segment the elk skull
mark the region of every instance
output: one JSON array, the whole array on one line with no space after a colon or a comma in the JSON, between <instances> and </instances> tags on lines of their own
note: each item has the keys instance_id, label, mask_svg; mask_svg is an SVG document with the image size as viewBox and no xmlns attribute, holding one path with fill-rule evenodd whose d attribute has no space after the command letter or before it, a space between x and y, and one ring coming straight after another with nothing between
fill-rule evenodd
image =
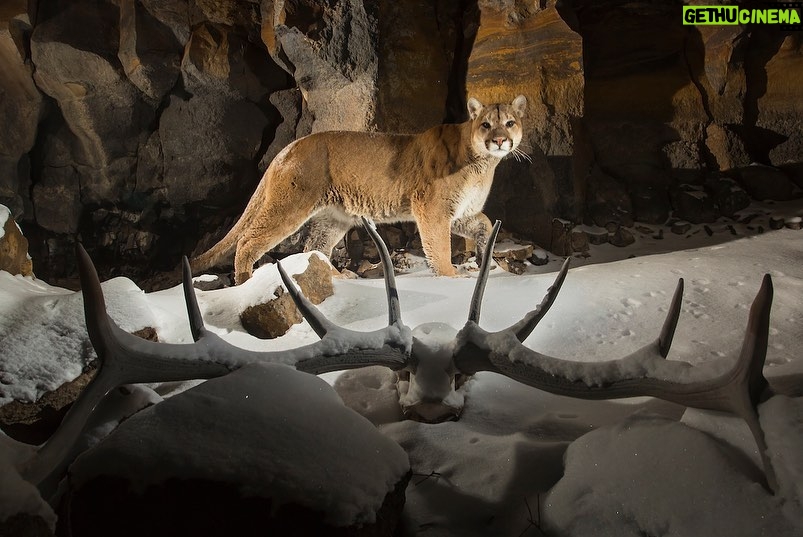
<instances>
[{"instance_id":1,"label":"elk skull","mask_svg":"<svg viewBox=\"0 0 803 537\"><path fill-rule=\"evenodd\" d=\"M434 423L459 416L463 406L462 379L479 371L494 371L527 385L556 394L585 399L608 399L639 396L652 396L691 407L729 412L743 419L749 426L761 454L767 488L774 491L777 485L756 410L759 403L773 394L762 372L766 354L772 291L771 278L766 275L751 309L741 352L726 372L709 378L683 361L666 360L679 316L683 285L680 279L659 338L626 357L603 362L583 363L546 356L522 344L553 304L568 271L568 258L542 302L511 327L491 334L479 327L480 308L499 225L497 221L487 243L465 326L459 331L441 323L428 323L411 330L402 323L399 301L389 254L374 227L363 221L378 247L385 267L385 284L389 310L388 326L374 332L357 333L336 326L298 292L280 264L279 272L288 292L321 340L294 350L270 352L247 351L234 346L206 330L192 284L189 263L184 259L184 292L194 344L168 344L145 341L120 329L108 316L97 273L84 249L78 245L78 257L88 334L100 361L96 377L79 397L54 435L23 465L22 474L48 498L69 463L77 438L97 404L109 391L122 384L187 380L221 376L256 360L283 363L314 374L379 364L400 373L399 401L406 416Z\"/></svg>"}]
</instances>

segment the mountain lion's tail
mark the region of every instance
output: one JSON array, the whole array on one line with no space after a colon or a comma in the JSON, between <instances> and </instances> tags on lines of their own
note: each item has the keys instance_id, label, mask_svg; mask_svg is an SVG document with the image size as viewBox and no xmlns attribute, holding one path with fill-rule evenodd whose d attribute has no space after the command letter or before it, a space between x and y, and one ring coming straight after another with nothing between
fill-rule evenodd
<instances>
[{"instance_id":1,"label":"mountain lion's tail","mask_svg":"<svg viewBox=\"0 0 803 537\"><path fill-rule=\"evenodd\" d=\"M190 265L193 273L196 274L215 266L222 262L235 251L238 239L241 232L243 219L241 218L221 240L205 252L190 260Z\"/></svg>"}]
</instances>

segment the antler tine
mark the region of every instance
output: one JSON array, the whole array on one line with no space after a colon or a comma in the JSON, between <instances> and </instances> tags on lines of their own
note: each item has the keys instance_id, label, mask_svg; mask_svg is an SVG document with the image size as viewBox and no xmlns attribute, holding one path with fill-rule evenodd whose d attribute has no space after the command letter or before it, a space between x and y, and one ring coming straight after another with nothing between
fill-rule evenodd
<instances>
[{"instance_id":1,"label":"antler tine","mask_svg":"<svg viewBox=\"0 0 803 537\"><path fill-rule=\"evenodd\" d=\"M669 308L669 311L663 325L658 341L658 346L661 357L667 358L673 339L681 311L682 299L684 288L684 280L680 277Z\"/></svg>"},{"instance_id":2,"label":"antler tine","mask_svg":"<svg viewBox=\"0 0 803 537\"><path fill-rule=\"evenodd\" d=\"M509 328L515 333L516 337L520 342L524 342L534 329L547 313L555 301L563 283L567 275L570 264L571 258L567 257L563 263L561 268L553 284L549 287L545 296L541 303L521 320Z\"/></svg>"},{"instance_id":3,"label":"antler tine","mask_svg":"<svg viewBox=\"0 0 803 537\"><path fill-rule=\"evenodd\" d=\"M583 399L611 399L642 396L651 396L689 407L728 412L740 417L748 424L761 454L768 491L777 490L777 484L756 410L760 401L770 393L763 371L767 348L772 292L771 278L766 275L751 307L745 337L740 354L734 365L725 372L708 379L701 378L702 366L692 367L686 362L664 360L676 327L682 300L683 280L679 281L659 339L622 359L599 362L579 362L554 358L529 349L515 338L512 328L491 334L474 325L464 327L461 339L463 345L456 353L455 362L460 372L469 373L484 370L497 372L523 383L551 393Z\"/></svg>"},{"instance_id":4,"label":"antler tine","mask_svg":"<svg viewBox=\"0 0 803 537\"><path fill-rule=\"evenodd\" d=\"M192 273L189 261L187 257L183 255L182 264L182 278L183 292L187 309L189 322L193 340L197 342L206 332L192 281Z\"/></svg>"},{"instance_id":5,"label":"antler tine","mask_svg":"<svg viewBox=\"0 0 803 537\"><path fill-rule=\"evenodd\" d=\"M390 326L401 324L401 312L393 265L387 246L378 233L373 222L364 217L361 217L363 225L378 249L383 266L383 270L388 303L389 317L388 325Z\"/></svg>"},{"instance_id":6,"label":"antler tine","mask_svg":"<svg viewBox=\"0 0 803 537\"><path fill-rule=\"evenodd\" d=\"M105 301L96 269L83 247L78 244L77 254L88 334L99 358L99 366L95 377L77 399L55 433L22 468L22 474L26 480L37 485L43 497L48 498L54 493L87 420L97 405L110 390L122 384L145 382L160 382L210 378L224 375L246 364L256 362L280 362L314 373L380 364L395 369L404 367L409 356L411 344L411 333L403 325L367 333L358 333L336 327L328 321L303 297L296 297L296 302L309 305L320 317L307 313L308 318L319 319L318 329L325 331L334 327L342 335L288 351L249 351L230 344L205 328L192 284L190 269L185 258L183 265L183 287L194 344L175 344L146 341L121 329L107 314ZM291 293L296 291L285 273L282 277Z\"/></svg>"},{"instance_id":7,"label":"antler tine","mask_svg":"<svg viewBox=\"0 0 803 537\"><path fill-rule=\"evenodd\" d=\"M396 326L401 324L400 304L390 255L385 244L372 224L366 218L362 217L363 225L376 245L378 249L384 268L384 276L389 312L388 326ZM323 338L335 325L330 321L305 297L297 290L279 261L277 263L280 276L289 294L301 313L319 337Z\"/></svg>"},{"instance_id":8,"label":"antler tine","mask_svg":"<svg viewBox=\"0 0 803 537\"><path fill-rule=\"evenodd\" d=\"M305 318L317 335L322 339L326 334L330 330L336 326L324 316L317 307L316 307L305 297L298 291L279 261L277 261L277 267L281 278L285 287L304 318Z\"/></svg>"},{"instance_id":9,"label":"antler tine","mask_svg":"<svg viewBox=\"0 0 803 537\"><path fill-rule=\"evenodd\" d=\"M473 294L471 299L468 318L469 322L479 323L481 307L484 291L486 286L495 244L501 224L501 220L496 220L487 241Z\"/></svg>"},{"instance_id":10,"label":"antler tine","mask_svg":"<svg viewBox=\"0 0 803 537\"><path fill-rule=\"evenodd\" d=\"M122 384L137 382L154 382L170 380L186 380L194 378L207 378L224 374L231 370L226 365L203 359L205 347L200 350L194 345L168 345L143 340L120 329L107 314L105 301L96 269L85 249L78 243L76 251L84 304L87 332L99 359L98 369L95 377L81 394L70 409L57 430L30 461L26 463L22 471L26 480L36 484L45 499L54 493L58 482L68 463L68 458L88 419L97 405L110 390ZM189 287L188 306L191 318L195 315L193 335L203 333L203 326L190 282ZM192 280L185 277L185 294L187 291L187 283ZM170 352L164 352L166 346Z\"/></svg>"},{"instance_id":11,"label":"antler tine","mask_svg":"<svg viewBox=\"0 0 803 537\"><path fill-rule=\"evenodd\" d=\"M778 491L777 478L769 456L765 436L758 417L758 405L773 394L763 373L767 351L771 306L774 292L770 274L765 274L761 286L751 307L742 347L735 366L729 373L732 380L726 387L727 391L726 395L733 413L741 417L748 425L757 444L764 469L768 490Z\"/></svg>"}]
</instances>

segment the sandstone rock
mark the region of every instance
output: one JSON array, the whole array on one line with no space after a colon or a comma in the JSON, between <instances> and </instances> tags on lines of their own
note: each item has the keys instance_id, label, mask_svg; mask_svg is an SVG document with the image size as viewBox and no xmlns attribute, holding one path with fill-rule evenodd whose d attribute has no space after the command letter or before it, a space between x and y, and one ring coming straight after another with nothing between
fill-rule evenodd
<instances>
[{"instance_id":1,"label":"sandstone rock","mask_svg":"<svg viewBox=\"0 0 803 537\"><path fill-rule=\"evenodd\" d=\"M285 292L284 286L279 285L274 293L275 298L264 303L250 306L240 313L240 319L243 326L251 335L264 339L270 339L278 337L286 333L292 325L301 322L303 318L289 294ZM291 276L298 284L305 297L315 304L319 304L334 292L332 281L333 269L331 265L313 253L309 258L309 265L302 273Z\"/></svg>"},{"instance_id":2,"label":"sandstone rock","mask_svg":"<svg viewBox=\"0 0 803 537\"><path fill-rule=\"evenodd\" d=\"M84 172L92 177L84 183L85 190L82 194L86 201L118 201L131 189L130 175L119 171L132 168L131 155L136 155L142 133L154 117L154 109L144 101L140 92L125 76L119 67L117 53L119 45L119 15L114 5L83 1L74 2L34 28L31 38L31 56L36 69L34 78L38 87L56 101L75 142L76 151L72 161L88 168Z\"/></svg>"},{"instance_id":3,"label":"sandstone rock","mask_svg":"<svg viewBox=\"0 0 803 537\"><path fill-rule=\"evenodd\" d=\"M289 294L286 293L283 287L279 286L274 293L275 298L266 303L250 306L240 313L240 320L247 333L262 339L272 339L285 334L293 324L300 323L303 319Z\"/></svg>"},{"instance_id":4,"label":"sandstone rock","mask_svg":"<svg viewBox=\"0 0 803 537\"><path fill-rule=\"evenodd\" d=\"M29 151L33 148L37 132L37 125L43 108L41 95L33 81L33 68L30 63L26 49L26 36L32 30L28 11L28 3L23 0L7 0L0 12L0 72L4 73L0 81L0 124L7 126L0 140L0 203L4 204L18 215L24 215L27 198L26 192L30 184L30 160Z\"/></svg>"},{"instance_id":5,"label":"sandstone rock","mask_svg":"<svg viewBox=\"0 0 803 537\"><path fill-rule=\"evenodd\" d=\"M689 232L691 228L691 223L684 221L677 221L671 224L671 232L678 235L683 235Z\"/></svg>"},{"instance_id":6,"label":"sandstone rock","mask_svg":"<svg viewBox=\"0 0 803 537\"><path fill-rule=\"evenodd\" d=\"M58 426L71 405L95 375L95 367L90 367L73 381L64 384L55 390L47 393L33 403L14 401L0 407L0 423L4 432L10 436L20 441L32 444L40 444L49 438Z\"/></svg>"},{"instance_id":7,"label":"sandstone rock","mask_svg":"<svg viewBox=\"0 0 803 537\"><path fill-rule=\"evenodd\" d=\"M308 134L299 130L301 121L302 99L301 92L296 88L273 92L269 98L270 102L278 111L282 119L274 134L273 140L260 161L259 169L264 172L279 152L296 139Z\"/></svg>"},{"instance_id":8,"label":"sandstone rock","mask_svg":"<svg viewBox=\"0 0 803 537\"><path fill-rule=\"evenodd\" d=\"M620 247L625 247L630 245L635 242L635 238L631 232L623 227L619 227L616 231L609 236L609 243L615 246Z\"/></svg>"},{"instance_id":9,"label":"sandstone rock","mask_svg":"<svg viewBox=\"0 0 803 537\"><path fill-rule=\"evenodd\" d=\"M695 50L689 59L691 72L702 88L708 101L708 110L716 125L723 126L740 124L744 121L745 109L745 95L747 91L747 76L744 66L744 56L749 43L748 29L742 26L697 26L701 42L693 40L692 45ZM722 157L730 161L736 157L741 157L740 142L734 139L736 152L732 153L727 152L716 154L717 158Z\"/></svg>"},{"instance_id":10,"label":"sandstone rock","mask_svg":"<svg viewBox=\"0 0 803 537\"><path fill-rule=\"evenodd\" d=\"M714 159L719 170L724 171L748 165L750 162L750 157L740 136L730 127L726 125L725 126L715 123L711 123L706 129L705 144Z\"/></svg>"},{"instance_id":11,"label":"sandstone rock","mask_svg":"<svg viewBox=\"0 0 803 537\"><path fill-rule=\"evenodd\" d=\"M579 229L585 234L589 244L593 245L597 245L604 244L608 242L608 231L606 228L598 226L583 226Z\"/></svg>"},{"instance_id":12,"label":"sandstone rock","mask_svg":"<svg viewBox=\"0 0 803 537\"><path fill-rule=\"evenodd\" d=\"M0 270L8 272L12 274L19 274L25 276L33 276L33 270L32 261L28 253L28 241L22 233L8 209L4 206L0 204Z\"/></svg>"},{"instance_id":13,"label":"sandstone rock","mask_svg":"<svg viewBox=\"0 0 803 537\"><path fill-rule=\"evenodd\" d=\"M573 253L571 241L571 232L574 225L570 222L555 218L552 222L552 235L549 250L559 256L568 256Z\"/></svg>"},{"instance_id":14,"label":"sandstone rock","mask_svg":"<svg viewBox=\"0 0 803 537\"><path fill-rule=\"evenodd\" d=\"M309 264L307 269L303 273L292 275L300 287L302 294L314 304L320 304L328 297L333 295L334 291L332 280L332 266L326 261L316 255L309 256Z\"/></svg>"},{"instance_id":15,"label":"sandstone rock","mask_svg":"<svg viewBox=\"0 0 803 537\"><path fill-rule=\"evenodd\" d=\"M295 0L282 3L262 0L262 38L275 61L292 74L303 95L305 103L313 118L312 132L331 130L367 130L374 120L378 65L377 50L377 31L375 14L370 11L374 6L355 0L348 0L333 4L304 0Z\"/></svg>"},{"instance_id":16,"label":"sandstone rock","mask_svg":"<svg viewBox=\"0 0 803 537\"><path fill-rule=\"evenodd\" d=\"M601 170L599 166L594 166L587 179L586 208L586 216L594 225L603 226L611 222L626 226L633 226L633 211L630 197L624 185Z\"/></svg>"},{"instance_id":17,"label":"sandstone rock","mask_svg":"<svg viewBox=\"0 0 803 537\"><path fill-rule=\"evenodd\" d=\"M682 185L672 191L672 203L674 210L674 215L678 218L694 223L714 222L719 216L715 206L714 201L702 188L696 188L689 185Z\"/></svg>"},{"instance_id":18,"label":"sandstone rock","mask_svg":"<svg viewBox=\"0 0 803 537\"><path fill-rule=\"evenodd\" d=\"M92 363L79 376L72 381L63 384L56 389L43 395L33 403L14 401L0 407L0 425L5 433L19 441L36 445L43 443L52 435L75 400L92 380L96 373L96 367ZM133 333L133 334L149 341L158 341L158 335L153 327L146 327Z\"/></svg>"},{"instance_id":19,"label":"sandstone rock","mask_svg":"<svg viewBox=\"0 0 803 537\"><path fill-rule=\"evenodd\" d=\"M459 5L453 2L434 2L427 0L398 0L393 2L382 2L378 3L378 65L375 121L379 130L387 132L416 133L443 122L445 116L449 77L456 48L456 23L460 20L455 16ZM439 19L438 14L451 8L452 17Z\"/></svg>"},{"instance_id":20,"label":"sandstone rock","mask_svg":"<svg viewBox=\"0 0 803 537\"><path fill-rule=\"evenodd\" d=\"M152 0L147 0L140 2L119 2L120 16L119 20L120 40L118 56L128 79L143 93L155 103L160 102L175 85L181 73L181 57L185 46L189 38L189 20L187 14L187 3L177 0L159 2ZM169 27L165 22L172 23Z\"/></svg>"},{"instance_id":21,"label":"sandstone rock","mask_svg":"<svg viewBox=\"0 0 803 537\"><path fill-rule=\"evenodd\" d=\"M170 103L162 113L158 131L163 165L163 177L150 178L147 185L151 188L162 188L166 199L171 205L178 206L211 198L216 194L215 205L220 204L237 196L242 197L244 187L252 188L258 179L253 162L261 143L263 129L267 128L268 120L258 106L246 100L237 100L212 94L198 94L187 100L174 96L170 96Z\"/></svg>"},{"instance_id":22,"label":"sandstone rock","mask_svg":"<svg viewBox=\"0 0 803 537\"><path fill-rule=\"evenodd\" d=\"M380 434L369 421L345 407L332 388L316 377L277 364L252 364L221 378L213 379L172 397L129 418L97 446L79 457L69 469L70 490L61 515L72 535L243 535L254 534L300 536L304 535L371 536L393 535L399 526L409 472L407 456L397 444Z\"/></svg>"},{"instance_id":23,"label":"sandstone rock","mask_svg":"<svg viewBox=\"0 0 803 537\"><path fill-rule=\"evenodd\" d=\"M590 239L584 231L580 230L573 229L571 233L571 245L573 252L586 253L590 250L589 249Z\"/></svg>"},{"instance_id":24,"label":"sandstone rock","mask_svg":"<svg viewBox=\"0 0 803 537\"><path fill-rule=\"evenodd\" d=\"M524 261L531 257L533 253L533 244L523 244L515 241L509 240L499 241L495 244L493 254L494 259L506 259L510 261Z\"/></svg>"},{"instance_id":25,"label":"sandstone rock","mask_svg":"<svg viewBox=\"0 0 803 537\"><path fill-rule=\"evenodd\" d=\"M785 227L789 229L796 230L801 230L801 224L803 220L800 216L795 216L785 220Z\"/></svg>"},{"instance_id":26,"label":"sandstone rock","mask_svg":"<svg viewBox=\"0 0 803 537\"><path fill-rule=\"evenodd\" d=\"M359 277L373 279L382 278L384 275L384 266L380 263L374 263L364 258L359 264L356 272Z\"/></svg>"},{"instance_id":27,"label":"sandstone rock","mask_svg":"<svg viewBox=\"0 0 803 537\"><path fill-rule=\"evenodd\" d=\"M724 178L713 181L708 187L712 192L713 199L721 214L729 217L749 206L752 200L745 190L740 187L732 179Z\"/></svg>"},{"instance_id":28,"label":"sandstone rock","mask_svg":"<svg viewBox=\"0 0 803 537\"><path fill-rule=\"evenodd\" d=\"M749 193L752 198L759 200L771 200L782 201L792 199L798 195L798 191L795 184L781 171L773 167L755 164L737 170L737 178L742 187Z\"/></svg>"},{"instance_id":29,"label":"sandstone rock","mask_svg":"<svg viewBox=\"0 0 803 537\"><path fill-rule=\"evenodd\" d=\"M496 243L492 257L502 269L513 274L523 274L526 270L526 265L524 262L533 256L533 244L523 244L507 239Z\"/></svg>"},{"instance_id":30,"label":"sandstone rock","mask_svg":"<svg viewBox=\"0 0 803 537\"><path fill-rule=\"evenodd\" d=\"M755 123L756 129L754 143L757 152L766 153L768 162L776 166L791 163L799 163L803 152L803 131L800 127L800 118L803 113L803 103L800 98L800 89L803 85L803 40L797 32L782 33L776 32L764 32L750 40L755 52L748 58L755 61L756 82L764 81L764 91L756 96L755 109L755 118L747 118Z\"/></svg>"},{"instance_id":31,"label":"sandstone rock","mask_svg":"<svg viewBox=\"0 0 803 537\"><path fill-rule=\"evenodd\" d=\"M662 223L671 211L670 194L680 183L703 184L707 172L741 170L751 161L774 165L803 187L803 132L800 128L803 38L793 32L735 26L682 27L671 3L631 2L482 0L478 2L406 0L387 2L303 0L172 0L31 2L7 0L0 12L1 119L13 126L0 141L0 200L29 225L39 276L49 280L73 276L74 263L56 261L51 252L71 252L75 234L98 246L100 275L107 278L127 262L144 276L173 267L198 237L221 228L240 212L268 162L291 141L314 130L337 129L419 131L437 122L464 120L466 93L488 102L525 94L530 105L523 148L533 162L503 161L485 211L527 240L550 245L553 218L598 224ZM714 190L705 185L719 212L728 215L746 203L743 194ZM99 207L141 213L139 221L123 224L90 218ZM753 186L750 196L783 198L793 195L785 185ZM360 260L340 251L341 265L356 268ZM281 249L296 253L304 229Z\"/></svg>"},{"instance_id":32,"label":"sandstone rock","mask_svg":"<svg viewBox=\"0 0 803 537\"><path fill-rule=\"evenodd\" d=\"M533 162L508 159L497 168L494 186L486 207L492 219L501 219L507 228L540 244L549 244L552 238L551 223L554 217L580 218L579 209L582 205L580 182L586 168L579 158L585 154L575 149L579 118L583 116L584 95L582 38L565 21L553 0L541 3L479 1L479 19L473 46L468 59L467 93L484 103L509 102L518 94L524 94L528 101L525 134L521 148Z\"/></svg>"}]
</instances>

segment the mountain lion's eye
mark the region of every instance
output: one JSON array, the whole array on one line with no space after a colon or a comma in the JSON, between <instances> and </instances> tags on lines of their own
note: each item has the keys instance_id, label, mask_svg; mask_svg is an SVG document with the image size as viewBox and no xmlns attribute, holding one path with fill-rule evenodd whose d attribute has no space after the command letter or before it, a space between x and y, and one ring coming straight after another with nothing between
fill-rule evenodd
<instances>
[{"instance_id":1,"label":"mountain lion's eye","mask_svg":"<svg viewBox=\"0 0 803 537\"><path fill-rule=\"evenodd\" d=\"M507 128L511 128L515 125L515 121L511 120L507 122L506 125Z\"/></svg>"},{"instance_id":2,"label":"mountain lion's eye","mask_svg":"<svg viewBox=\"0 0 803 537\"><path fill-rule=\"evenodd\" d=\"M486 122L484 122L480 125L485 129L490 129L491 127L490 123Z\"/></svg>"}]
</instances>

